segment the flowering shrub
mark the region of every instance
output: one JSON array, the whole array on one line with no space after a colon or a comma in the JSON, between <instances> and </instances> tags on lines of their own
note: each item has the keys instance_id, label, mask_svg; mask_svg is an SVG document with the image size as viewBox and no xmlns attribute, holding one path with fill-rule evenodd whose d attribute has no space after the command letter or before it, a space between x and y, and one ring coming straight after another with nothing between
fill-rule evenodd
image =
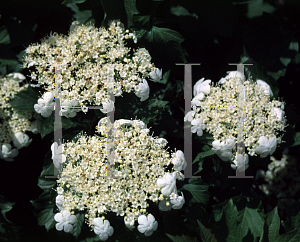
<instances>
[{"instance_id":1,"label":"flowering shrub","mask_svg":"<svg viewBox=\"0 0 300 242\"><path fill-rule=\"evenodd\" d=\"M263 158L274 153L276 146L285 141L280 140L284 134L280 135L286 126L286 119L284 116L284 103L276 100L270 100L271 91L269 86L261 80L254 82L251 80L244 81L245 77L240 72L230 72L227 76L219 81L219 85L214 86L210 86L211 81L203 78L194 85L194 97L192 101L192 106L193 110L186 115L185 120L190 121L192 125L191 131L201 137L204 129L213 135L212 150L224 161L231 160L234 164L232 168L241 170L245 164L248 168L248 158L247 153L244 158L245 162L242 164L238 164L238 159L233 156L233 150L237 141L237 124L242 121L237 119L237 103L238 95L243 95L238 93L239 87L243 81L245 90L244 95L245 95L244 112L244 143L250 156L255 156L258 154Z\"/></svg>"},{"instance_id":2,"label":"flowering shrub","mask_svg":"<svg viewBox=\"0 0 300 242\"><path fill-rule=\"evenodd\" d=\"M18 150L29 145L32 141L25 132L30 131L35 134L39 132L39 120L36 120L37 117L31 112L23 113L21 114L12 108L10 102L14 97L19 92L26 89L30 84L26 84L22 86L20 84L26 77L19 73L12 73L4 77L0 78L1 93L0 106L0 117L1 121L0 126L0 158L9 161L14 161L14 159L18 154ZM11 143L13 143L15 148L12 147Z\"/></svg>"},{"instance_id":3,"label":"flowering shrub","mask_svg":"<svg viewBox=\"0 0 300 242\"><path fill-rule=\"evenodd\" d=\"M91 137L85 135L79 136L77 142L68 142L59 146L55 143L51 147L53 160L56 167L60 157L63 169L58 182L56 203L59 210L67 210L73 214L79 211L86 211L87 222L102 239L107 237L104 232L111 236L113 230L100 232L100 217L104 220L104 215L111 210L118 216L124 216L125 225L132 229L135 221L139 219L139 231L149 236L157 227L157 221L150 229L144 223L147 214L148 200L155 202L170 199L174 209L180 209L184 202L183 196L177 196L176 179L185 179L181 171L187 166L182 150L169 154L164 148L168 142L164 139L160 139L149 136L149 130L143 122L138 120L118 120L111 124L108 118L101 118L95 131L99 134ZM110 164L107 164L107 159L114 148L115 171L110 171ZM107 144L108 133L114 129L115 146L112 139ZM174 168L171 173L166 171L166 167L174 163ZM153 222L153 215L148 215L149 221ZM113 172L115 177L108 176L109 172Z\"/></svg>"},{"instance_id":4,"label":"flowering shrub","mask_svg":"<svg viewBox=\"0 0 300 242\"><path fill-rule=\"evenodd\" d=\"M126 42L130 39L136 41L134 33L125 30L120 22L112 21L108 29L102 28L97 28L92 25L88 25L76 26L72 28L68 36L61 36L57 34L52 34L48 37L42 40L40 44L32 44L26 50L26 54L24 58L24 68L28 68L35 67L31 72L31 80L36 82L48 92L55 96L55 84L54 71L56 63L62 63L61 96L63 111L60 113L64 116L73 118L80 109L74 110L70 113L68 106L89 105L103 106L102 112L105 113L112 111L113 103L108 97L108 92L113 92L115 96L121 96L124 91L129 93L133 91L143 101L149 97L149 87L146 79L150 76L154 81L161 80L161 71L155 68L151 61L151 57L148 51L144 48L139 48L132 50L126 46ZM40 99L35 107L36 112L41 113L42 116L46 117L50 116L53 109L49 102L54 100L48 100Z\"/></svg>"}]
</instances>

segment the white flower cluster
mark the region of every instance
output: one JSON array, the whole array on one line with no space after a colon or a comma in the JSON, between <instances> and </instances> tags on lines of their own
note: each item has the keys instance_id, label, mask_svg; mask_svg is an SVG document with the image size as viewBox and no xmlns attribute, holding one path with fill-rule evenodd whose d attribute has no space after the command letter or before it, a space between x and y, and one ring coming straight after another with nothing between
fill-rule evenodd
<instances>
[{"instance_id":1,"label":"white flower cluster","mask_svg":"<svg viewBox=\"0 0 300 242\"><path fill-rule=\"evenodd\" d=\"M30 84L26 84L22 86L20 84L26 77L19 73L12 73L4 77L0 77L0 84L1 88L0 97L0 117L1 121L0 126L0 158L6 161L14 161L13 157L14 158L18 155L19 151L18 150L29 145L32 141L25 132L30 131L35 134L40 132L39 131L40 120L36 120L37 116L30 112L22 114L20 114L11 107L10 102L14 97L14 95L23 90L27 88Z\"/></svg>"},{"instance_id":2,"label":"white flower cluster","mask_svg":"<svg viewBox=\"0 0 300 242\"><path fill-rule=\"evenodd\" d=\"M224 161L230 160L234 163L231 168L240 170L248 167L248 162L249 158L247 154L244 154L244 158L238 159L238 155L234 156L233 152L237 141L237 125L239 121L237 118L237 100L240 95L238 91L242 81L244 84L244 95L245 99L244 108L244 144L248 151L249 155L253 156L258 154L263 158L274 153L277 144L285 142L281 140L283 134L280 136L279 132L282 132L286 126L286 119L284 115L284 103L276 100L270 101L270 96L272 92L269 85L260 79L255 82L251 80L245 81L245 77L239 72L230 72L227 76L219 81L219 85L214 86L210 86L211 80L204 81L204 77L194 85L194 97L192 101L192 111L188 112L184 119L192 123L191 132L195 133L199 136L202 136L205 129L213 135L212 150ZM244 160L243 164L239 164L238 160Z\"/></svg>"},{"instance_id":3,"label":"white flower cluster","mask_svg":"<svg viewBox=\"0 0 300 242\"><path fill-rule=\"evenodd\" d=\"M272 156L270 158L272 162L268 166L268 171L264 172L263 170L257 170L257 177L263 177L267 184L263 184L258 187L267 195L275 194L278 198L283 197L294 197L300 190L299 184L300 180L298 169L298 161L296 157L289 155L289 150L285 149L282 156L281 160L276 160L276 158Z\"/></svg>"},{"instance_id":4,"label":"white flower cluster","mask_svg":"<svg viewBox=\"0 0 300 242\"><path fill-rule=\"evenodd\" d=\"M69 105L83 106L92 105L103 106L102 112L106 113L112 111L113 107L113 102L109 99L108 92L113 92L115 96L121 96L124 91L128 93L132 91L143 101L149 97L149 87L146 79L150 77L154 81L160 80L162 76L161 70L157 69L151 62L151 57L148 51L144 48L137 48L132 51L126 45L126 39L135 39L135 35L122 27L120 22L112 21L108 29L102 28L97 28L91 25L76 25L70 32L68 36L61 36L57 34L51 34L50 37L43 39L40 44L33 44L26 49L26 54L24 58L24 68L36 67L31 72L31 81L38 81L38 85L44 87L47 93L50 93L54 96L59 94L55 94L55 67L56 63L61 63L61 99L64 110L60 113L67 117L74 117L79 109L68 109ZM36 106L36 111L45 117L51 116L53 98L44 94Z\"/></svg>"},{"instance_id":5,"label":"white flower cluster","mask_svg":"<svg viewBox=\"0 0 300 242\"><path fill-rule=\"evenodd\" d=\"M299 170L299 162L297 158L289 154L289 150L286 148L283 152L281 160L276 160L276 158L272 156L270 158L272 162L268 165L268 169L266 172L263 170L258 170L256 175L256 179L263 178L265 183L258 186L261 191L268 197L274 196L278 198L277 205L280 210L284 210L291 205L291 201L296 197L300 190L300 186L299 185L300 181ZM292 198L290 199L283 199L285 198Z\"/></svg>"},{"instance_id":6,"label":"white flower cluster","mask_svg":"<svg viewBox=\"0 0 300 242\"><path fill-rule=\"evenodd\" d=\"M164 149L167 143L166 139L149 136L150 131L143 121L119 119L112 124L106 116L100 120L96 128L98 135L90 137L85 135L77 137L77 141L68 142L63 145L53 144L51 148L54 164L62 163L62 172L60 177L57 181L58 185L57 192L56 204L59 209L69 211L73 214L77 211L86 211L87 224L94 229L95 233L99 235L100 239L105 240L113 233L113 229L104 216L107 212L114 212L118 216L124 216L124 223L129 229L133 229L135 221L139 222L138 230L147 236L152 234L157 228L157 223L152 215L147 213L148 202L170 201L175 209L180 209L184 202L183 196L177 196L176 179L183 180L184 176L180 171L184 170L187 165L182 151L178 150L170 155L168 151ZM113 152L115 170L112 169L107 160ZM174 168L171 173L165 171L166 167L172 163ZM110 139L110 133L114 130L114 139Z\"/></svg>"}]
</instances>

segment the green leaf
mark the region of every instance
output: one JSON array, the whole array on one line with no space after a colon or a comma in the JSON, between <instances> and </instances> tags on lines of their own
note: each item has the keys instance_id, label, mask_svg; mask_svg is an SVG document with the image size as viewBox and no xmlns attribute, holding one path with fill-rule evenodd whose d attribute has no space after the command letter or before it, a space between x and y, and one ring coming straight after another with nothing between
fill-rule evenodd
<instances>
[{"instance_id":1,"label":"green leaf","mask_svg":"<svg viewBox=\"0 0 300 242\"><path fill-rule=\"evenodd\" d=\"M210 230L205 227L199 220L197 220L199 227L200 231L200 235L203 242L217 242L216 238L215 238L214 234L212 234Z\"/></svg>"},{"instance_id":2,"label":"green leaf","mask_svg":"<svg viewBox=\"0 0 300 242\"><path fill-rule=\"evenodd\" d=\"M51 189L56 185L56 181L49 178L47 178L39 177L38 180L38 186L42 189L44 190Z\"/></svg>"},{"instance_id":3,"label":"green leaf","mask_svg":"<svg viewBox=\"0 0 300 242\"><path fill-rule=\"evenodd\" d=\"M89 124L90 120L87 119L77 118L76 121L69 118L63 117L61 117L62 127L64 129L78 128L82 128L87 127L85 126ZM55 119L53 113L51 116L42 120L40 127L40 133L42 138L43 138L48 134L52 132L54 132L54 123Z\"/></svg>"},{"instance_id":4,"label":"green leaf","mask_svg":"<svg viewBox=\"0 0 300 242\"><path fill-rule=\"evenodd\" d=\"M127 27L130 28L133 24L133 19L135 14L139 14L139 10L138 12L136 5L136 0L124 0L124 4L127 17Z\"/></svg>"},{"instance_id":5,"label":"green leaf","mask_svg":"<svg viewBox=\"0 0 300 242\"><path fill-rule=\"evenodd\" d=\"M4 199L4 196L0 195L0 208L2 216L0 216L0 223L2 222L6 222L11 223L11 221L9 221L6 217L6 213L10 211L13 207L13 205L16 203L12 202L9 202Z\"/></svg>"},{"instance_id":6,"label":"green leaf","mask_svg":"<svg viewBox=\"0 0 300 242\"><path fill-rule=\"evenodd\" d=\"M260 242L267 241L276 241L279 237L280 219L278 215L277 207L276 207L269 213L268 213L265 221L261 237Z\"/></svg>"},{"instance_id":7,"label":"green leaf","mask_svg":"<svg viewBox=\"0 0 300 242\"><path fill-rule=\"evenodd\" d=\"M0 212L1 210L0 217L0 241L20 241L19 233L20 227L16 225L7 219L6 214L8 212L13 209L13 205L16 203L7 201L4 196L0 195Z\"/></svg>"},{"instance_id":8,"label":"green leaf","mask_svg":"<svg viewBox=\"0 0 300 242\"><path fill-rule=\"evenodd\" d=\"M199 16L195 13L191 14L187 9L183 7L178 5L179 6L174 7L176 6L172 6L170 10L170 12L174 15L179 17L182 16L188 16L198 19Z\"/></svg>"},{"instance_id":9,"label":"green leaf","mask_svg":"<svg viewBox=\"0 0 300 242\"><path fill-rule=\"evenodd\" d=\"M36 210L34 211L35 215L38 219L38 225L41 226L45 226L46 230L48 231L52 228L53 228L56 222L54 218L55 213L53 211L56 207L55 202L56 192L52 190L47 189L41 194L37 200L32 200L30 201Z\"/></svg>"},{"instance_id":10,"label":"green leaf","mask_svg":"<svg viewBox=\"0 0 300 242\"><path fill-rule=\"evenodd\" d=\"M72 235L76 237L76 239L77 239L81 232L81 230L84 220L84 214L78 214L74 215L77 217L77 222L73 225L73 229L71 233Z\"/></svg>"},{"instance_id":11,"label":"green leaf","mask_svg":"<svg viewBox=\"0 0 300 242\"><path fill-rule=\"evenodd\" d=\"M94 19L91 19L92 15L92 10L86 10L80 11L76 3L68 3L65 5L71 9L71 10L75 12L75 14L73 16L80 24L84 24L88 22L88 20L92 20L91 21Z\"/></svg>"},{"instance_id":12,"label":"green leaf","mask_svg":"<svg viewBox=\"0 0 300 242\"><path fill-rule=\"evenodd\" d=\"M65 0L60 4L74 3L79 4L84 2L87 0Z\"/></svg>"},{"instance_id":13,"label":"green leaf","mask_svg":"<svg viewBox=\"0 0 300 242\"><path fill-rule=\"evenodd\" d=\"M201 159L215 155L213 154L215 153L211 150L209 150L207 151L198 153L198 154L193 162L193 164L200 161Z\"/></svg>"},{"instance_id":14,"label":"green leaf","mask_svg":"<svg viewBox=\"0 0 300 242\"><path fill-rule=\"evenodd\" d=\"M262 15L263 13L264 12L269 13L273 13L276 9L276 8L268 3L267 3L262 0L251 0L246 2L248 2L248 12L247 17L250 18L258 17Z\"/></svg>"},{"instance_id":15,"label":"green leaf","mask_svg":"<svg viewBox=\"0 0 300 242\"><path fill-rule=\"evenodd\" d=\"M23 90L18 93L14 95L14 97L10 103L11 106L21 114L29 112L35 112L34 108L34 104L36 104L39 97L39 95L37 91L29 86L27 89Z\"/></svg>"},{"instance_id":16,"label":"green leaf","mask_svg":"<svg viewBox=\"0 0 300 242\"><path fill-rule=\"evenodd\" d=\"M193 238L185 235L179 236L178 235L174 236L166 233L167 236L174 242L198 242L197 238Z\"/></svg>"},{"instance_id":17,"label":"green leaf","mask_svg":"<svg viewBox=\"0 0 300 242\"><path fill-rule=\"evenodd\" d=\"M293 145L290 147L293 147L299 145L300 145L300 132L296 132L294 136L295 141Z\"/></svg>"},{"instance_id":18,"label":"green leaf","mask_svg":"<svg viewBox=\"0 0 300 242\"><path fill-rule=\"evenodd\" d=\"M188 191L191 193L193 197L191 201L189 202L194 203L200 203L205 205L208 203L210 194L209 195L208 188L209 187L208 185L198 184L200 183L197 179L191 178L193 179L189 179L189 184L185 184L183 187L183 189Z\"/></svg>"},{"instance_id":19,"label":"green leaf","mask_svg":"<svg viewBox=\"0 0 300 242\"><path fill-rule=\"evenodd\" d=\"M281 235L279 234L280 224L280 219L278 215L277 207L275 207L271 212L267 214L267 217L265 221L261 237L259 242L265 242L269 241L280 242L298 242L300 239L300 230L298 229L290 231L287 233Z\"/></svg>"},{"instance_id":20,"label":"green leaf","mask_svg":"<svg viewBox=\"0 0 300 242\"><path fill-rule=\"evenodd\" d=\"M178 60L178 58L186 63L187 62L185 57L184 54L181 44L184 40L183 36L179 33L173 30L166 28L161 28L154 26L153 26L150 31L145 32L145 37L147 41L154 44L155 46L168 55L171 55L173 59Z\"/></svg>"},{"instance_id":21,"label":"green leaf","mask_svg":"<svg viewBox=\"0 0 300 242\"><path fill-rule=\"evenodd\" d=\"M241 215L242 219L240 223L239 228L239 229L242 233L243 237L245 237L250 229L251 233L254 237L255 238L260 237L264 222L264 220L260 213L256 210L258 209L254 209L247 207L244 208L240 214L239 212L239 218Z\"/></svg>"},{"instance_id":22,"label":"green leaf","mask_svg":"<svg viewBox=\"0 0 300 242\"><path fill-rule=\"evenodd\" d=\"M10 42L10 37L8 32L5 26L1 26L3 27L0 27L0 44L9 44Z\"/></svg>"}]
</instances>

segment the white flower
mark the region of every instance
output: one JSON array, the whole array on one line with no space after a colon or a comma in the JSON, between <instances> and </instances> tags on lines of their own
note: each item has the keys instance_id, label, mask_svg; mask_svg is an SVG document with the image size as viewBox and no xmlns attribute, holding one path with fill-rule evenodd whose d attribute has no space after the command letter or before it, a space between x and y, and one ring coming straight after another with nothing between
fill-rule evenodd
<instances>
[{"instance_id":1,"label":"white flower","mask_svg":"<svg viewBox=\"0 0 300 242\"><path fill-rule=\"evenodd\" d=\"M6 161L14 161L14 159L11 159L15 157L19 154L19 153L18 149L12 149L11 145L9 144L4 144L3 143L2 148L0 151L0 158L5 160Z\"/></svg>"},{"instance_id":2,"label":"white flower","mask_svg":"<svg viewBox=\"0 0 300 242\"><path fill-rule=\"evenodd\" d=\"M137 44L137 38L135 34L133 33L129 33L128 36L129 38L133 37L132 38L135 44L136 42Z\"/></svg>"},{"instance_id":3,"label":"white flower","mask_svg":"<svg viewBox=\"0 0 300 242\"><path fill-rule=\"evenodd\" d=\"M235 164L231 164L231 167L236 170L240 172L247 169L249 167L248 162L249 164L249 158L248 154L245 154L244 156L241 154L236 154L235 158L233 162ZM240 160L244 161L241 164L240 162L239 164Z\"/></svg>"},{"instance_id":4,"label":"white flower","mask_svg":"<svg viewBox=\"0 0 300 242\"><path fill-rule=\"evenodd\" d=\"M221 142L218 140L213 141L212 144L213 148L211 149L215 152L214 153L218 155L220 159L227 162L232 155L231 149L232 150L235 144L233 139L227 139L226 142Z\"/></svg>"},{"instance_id":5,"label":"white flower","mask_svg":"<svg viewBox=\"0 0 300 242\"><path fill-rule=\"evenodd\" d=\"M200 92L197 96L192 99L191 103L192 105L201 106L201 102L199 101L203 100L205 96L204 97L204 93Z\"/></svg>"},{"instance_id":6,"label":"white flower","mask_svg":"<svg viewBox=\"0 0 300 242\"><path fill-rule=\"evenodd\" d=\"M56 203L57 207L61 210L63 210L64 198L64 196L62 195L58 195L56 198Z\"/></svg>"},{"instance_id":7,"label":"white flower","mask_svg":"<svg viewBox=\"0 0 300 242\"><path fill-rule=\"evenodd\" d=\"M35 61L30 61L32 62L28 63L28 67L27 65L28 68L34 65L35 65L39 64Z\"/></svg>"},{"instance_id":8,"label":"white flower","mask_svg":"<svg viewBox=\"0 0 300 242\"><path fill-rule=\"evenodd\" d=\"M272 107L271 112L271 114L273 114L277 116L278 121L282 122L281 121L283 120L283 116L285 112L283 111L282 110L282 109L276 107Z\"/></svg>"},{"instance_id":9,"label":"white flower","mask_svg":"<svg viewBox=\"0 0 300 242\"><path fill-rule=\"evenodd\" d=\"M27 78L22 74L20 73L11 73L6 76L10 76L14 79L18 79L19 81L20 82L24 80L25 79Z\"/></svg>"},{"instance_id":10,"label":"white flower","mask_svg":"<svg viewBox=\"0 0 300 242\"><path fill-rule=\"evenodd\" d=\"M189 111L186 115L184 119L185 122L188 122L186 121L191 122L193 120L195 113L195 111Z\"/></svg>"},{"instance_id":11,"label":"white flower","mask_svg":"<svg viewBox=\"0 0 300 242\"><path fill-rule=\"evenodd\" d=\"M70 211L66 210L64 210L59 213L55 214L54 218L56 222L58 222L55 226L58 231L60 231L64 229L64 231L68 233L72 231L73 230L73 226L72 225L76 223L77 219L75 215L71 215Z\"/></svg>"},{"instance_id":12,"label":"white flower","mask_svg":"<svg viewBox=\"0 0 300 242\"><path fill-rule=\"evenodd\" d=\"M104 241L108 239L108 237L112 235L114 231L113 227L111 226L108 220L102 220L102 218L95 218L94 221L94 226L95 224L94 231L97 235L99 235L100 240L102 240Z\"/></svg>"},{"instance_id":13,"label":"white flower","mask_svg":"<svg viewBox=\"0 0 300 242\"><path fill-rule=\"evenodd\" d=\"M18 149L20 149L24 147L27 147L32 141L32 139L29 140L29 139L28 135L21 132L14 133L12 137L14 146Z\"/></svg>"},{"instance_id":14,"label":"white flower","mask_svg":"<svg viewBox=\"0 0 300 242\"><path fill-rule=\"evenodd\" d=\"M57 193L60 195L62 195L64 192L63 188L61 187L57 187Z\"/></svg>"},{"instance_id":15,"label":"white flower","mask_svg":"<svg viewBox=\"0 0 300 242\"><path fill-rule=\"evenodd\" d=\"M38 100L38 104L36 104L35 103L34 108L36 112L41 114L44 117L49 117L54 109L55 102L53 102L54 97L52 93L50 92L48 92L44 94L43 98L39 99Z\"/></svg>"},{"instance_id":16,"label":"white flower","mask_svg":"<svg viewBox=\"0 0 300 242\"><path fill-rule=\"evenodd\" d=\"M164 211L170 211L172 208L170 202L165 200L163 200L159 202L158 206L159 210Z\"/></svg>"},{"instance_id":17,"label":"white flower","mask_svg":"<svg viewBox=\"0 0 300 242\"><path fill-rule=\"evenodd\" d=\"M146 127L146 125L143 121L139 120L133 120L133 125L135 126L139 126L141 130L142 129L145 129Z\"/></svg>"},{"instance_id":18,"label":"white flower","mask_svg":"<svg viewBox=\"0 0 300 242\"><path fill-rule=\"evenodd\" d=\"M81 111L80 110L79 108L72 108L74 107L78 107L79 103L77 100L74 99L70 101L64 101L61 106L60 115L68 118L72 118L76 116L77 112Z\"/></svg>"},{"instance_id":19,"label":"white flower","mask_svg":"<svg viewBox=\"0 0 300 242\"><path fill-rule=\"evenodd\" d=\"M226 79L233 78L239 78L243 80L245 80L245 77L241 72L237 71L231 71L226 73L228 73L228 74L225 78L221 78L218 83L221 84L225 83L228 80Z\"/></svg>"},{"instance_id":20,"label":"white flower","mask_svg":"<svg viewBox=\"0 0 300 242\"><path fill-rule=\"evenodd\" d=\"M133 123L133 121L124 119L120 119L115 122L119 123L119 125L125 124L128 125L132 125Z\"/></svg>"},{"instance_id":21,"label":"white flower","mask_svg":"<svg viewBox=\"0 0 300 242\"><path fill-rule=\"evenodd\" d=\"M111 100L105 100L103 103L102 101L103 109L99 109L103 112L101 113L108 113L114 110L114 102Z\"/></svg>"},{"instance_id":22,"label":"white flower","mask_svg":"<svg viewBox=\"0 0 300 242\"><path fill-rule=\"evenodd\" d=\"M71 23L70 30L69 28L70 32L74 30L76 27L80 26L80 22L78 21L74 21Z\"/></svg>"},{"instance_id":23,"label":"white flower","mask_svg":"<svg viewBox=\"0 0 300 242\"><path fill-rule=\"evenodd\" d=\"M58 169L60 168L60 164L66 161L66 157L63 153L64 149L63 144L62 144L58 146L57 142L54 142L51 146L52 156L53 162L55 167Z\"/></svg>"},{"instance_id":24,"label":"white flower","mask_svg":"<svg viewBox=\"0 0 300 242\"><path fill-rule=\"evenodd\" d=\"M36 120L32 122L30 128L31 132L34 134L36 134L40 132L40 125L41 121L40 120Z\"/></svg>"},{"instance_id":25,"label":"white flower","mask_svg":"<svg viewBox=\"0 0 300 242\"><path fill-rule=\"evenodd\" d=\"M138 228L139 232L144 233L146 237L147 236L150 236L156 229L157 231L158 224L153 215L149 214L147 217L144 215L139 216L138 218L138 222L139 224L137 228Z\"/></svg>"},{"instance_id":26,"label":"white flower","mask_svg":"<svg viewBox=\"0 0 300 242\"><path fill-rule=\"evenodd\" d=\"M124 216L124 222L127 228L131 230L132 230L136 227L134 225L135 221L133 217L129 218L126 219Z\"/></svg>"},{"instance_id":27,"label":"white flower","mask_svg":"<svg viewBox=\"0 0 300 242\"><path fill-rule=\"evenodd\" d=\"M184 154L181 150L177 150L179 151L176 151L175 156L172 160L173 165L174 165L173 169L177 171L180 171L185 169L187 165L184 155Z\"/></svg>"},{"instance_id":28,"label":"white flower","mask_svg":"<svg viewBox=\"0 0 300 242\"><path fill-rule=\"evenodd\" d=\"M162 69L160 69L156 68L155 71L151 71L149 74L151 79L155 82L156 82L162 79Z\"/></svg>"},{"instance_id":29,"label":"white flower","mask_svg":"<svg viewBox=\"0 0 300 242\"><path fill-rule=\"evenodd\" d=\"M203 79L198 80L194 86L194 93L193 91L194 96L196 96L200 93L202 93L209 94L210 92L210 86L211 80L208 80L204 81L205 78L201 78Z\"/></svg>"},{"instance_id":30,"label":"white flower","mask_svg":"<svg viewBox=\"0 0 300 242\"><path fill-rule=\"evenodd\" d=\"M163 149L165 147L168 142L166 139L162 138L159 138L155 140L156 143L161 145Z\"/></svg>"},{"instance_id":31,"label":"white flower","mask_svg":"<svg viewBox=\"0 0 300 242\"><path fill-rule=\"evenodd\" d=\"M176 193L177 191L176 184L176 180L177 172L172 172L174 173L165 173L163 177L157 179L157 185L162 188L161 193L166 196L169 196L172 192Z\"/></svg>"},{"instance_id":32,"label":"white flower","mask_svg":"<svg viewBox=\"0 0 300 242\"><path fill-rule=\"evenodd\" d=\"M269 95L273 96L273 95L272 91L270 87L265 81L261 80L257 80L257 85L263 88L265 95Z\"/></svg>"},{"instance_id":33,"label":"white flower","mask_svg":"<svg viewBox=\"0 0 300 242\"><path fill-rule=\"evenodd\" d=\"M172 206L173 209L181 209L183 205L185 202L184 196L182 192L181 191L181 196L177 196L177 198L173 199L170 200L173 205Z\"/></svg>"},{"instance_id":34,"label":"white flower","mask_svg":"<svg viewBox=\"0 0 300 242\"><path fill-rule=\"evenodd\" d=\"M144 101L149 98L149 94L150 90L149 86L146 80L144 79L143 78L143 83L139 83L136 87L135 89L136 91L135 93L137 97L141 98L140 101Z\"/></svg>"},{"instance_id":35,"label":"white flower","mask_svg":"<svg viewBox=\"0 0 300 242\"><path fill-rule=\"evenodd\" d=\"M192 119L191 123L193 126L191 127L191 131L192 133L196 133L196 131L198 136L202 136L203 135L203 131L205 128L205 124L203 124L203 122L201 118L198 118L193 120Z\"/></svg>"},{"instance_id":36,"label":"white flower","mask_svg":"<svg viewBox=\"0 0 300 242\"><path fill-rule=\"evenodd\" d=\"M98 213L104 213L106 210L106 206L102 205L98 207Z\"/></svg>"},{"instance_id":37,"label":"white flower","mask_svg":"<svg viewBox=\"0 0 300 242\"><path fill-rule=\"evenodd\" d=\"M261 136L259 140L259 145L256 147L255 152L258 154L260 154L260 157L263 158L267 157L269 154L271 155L275 152L277 143L276 138L274 136L269 139L267 137L263 136Z\"/></svg>"}]
</instances>

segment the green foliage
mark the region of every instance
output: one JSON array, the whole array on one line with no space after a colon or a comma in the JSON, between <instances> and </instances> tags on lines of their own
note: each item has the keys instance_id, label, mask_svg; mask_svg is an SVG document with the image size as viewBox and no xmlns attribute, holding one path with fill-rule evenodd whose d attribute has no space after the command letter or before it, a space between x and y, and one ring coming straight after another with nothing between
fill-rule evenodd
<instances>
[{"instance_id":1,"label":"green foliage","mask_svg":"<svg viewBox=\"0 0 300 242\"><path fill-rule=\"evenodd\" d=\"M79 117L76 120L74 119L63 117L61 117L62 127L64 130L65 131L68 133L69 129L73 128L72 129L72 132L75 128L76 130L83 129L89 125L91 125L91 119ZM54 115L53 113L50 117L46 118L45 118L41 121L40 130L41 137L43 138L48 134L54 131L54 122L55 120ZM77 116L83 115L85 114L79 113L81 114L77 114Z\"/></svg>"},{"instance_id":2,"label":"green foliage","mask_svg":"<svg viewBox=\"0 0 300 242\"><path fill-rule=\"evenodd\" d=\"M4 196L0 195L0 212L1 210L0 217L0 240L3 241L20 241L19 232L20 227L16 225L9 220L7 219L6 214L7 212L11 211L15 203L7 201Z\"/></svg>"},{"instance_id":3,"label":"green foliage","mask_svg":"<svg viewBox=\"0 0 300 242\"><path fill-rule=\"evenodd\" d=\"M71 10L75 12L76 13L72 16L81 24L84 24L88 22L92 22L96 21L92 18L92 11L90 10L84 10L80 11L78 6L75 4L76 0L67 0L62 3L63 4L67 3L66 4L66 6L70 8ZM79 3L85 2L85 0L79 0L78 4ZM68 2L72 2L73 3L68 3Z\"/></svg>"},{"instance_id":4,"label":"green foliage","mask_svg":"<svg viewBox=\"0 0 300 242\"><path fill-rule=\"evenodd\" d=\"M122 99L116 98L115 107L115 119L136 119L136 118L141 120L147 124L151 121L151 122L155 122L156 119L159 114L161 114L164 110L169 112L170 108L168 104L168 101L166 101L155 99L150 99L150 98L142 102L133 94L132 93L130 94L124 93Z\"/></svg>"},{"instance_id":5,"label":"green foliage","mask_svg":"<svg viewBox=\"0 0 300 242\"><path fill-rule=\"evenodd\" d=\"M9 44L10 42L10 37L8 32L5 26L1 26L3 27L0 27L0 44Z\"/></svg>"},{"instance_id":6,"label":"green foliage","mask_svg":"<svg viewBox=\"0 0 300 242\"><path fill-rule=\"evenodd\" d=\"M74 215L77 217L77 222L73 225L73 229L71 233L75 238L76 236L76 240L77 239L81 232L81 229L84 222L84 214L78 214Z\"/></svg>"},{"instance_id":7,"label":"green foliage","mask_svg":"<svg viewBox=\"0 0 300 242\"><path fill-rule=\"evenodd\" d=\"M29 86L28 88L16 94L12 100L11 99L10 105L21 114L23 114L29 112L35 112L34 108L34 104L36 104L39 97L39 95L37 91Z\"/></svg>"},{"instance_id":8,"label":"green foliage","mask_svg":"<svg viewBox=\"0 0 300 242\"><path fill-rule=\"evenodd\" d=\"M64 0L61 4L73 3L78 4L83 3L87 0Z\"/></svg>"},{"instance_id":9,"label":"green foliage","mask_svg":"<svg viewBox=\"0 0 300 242\"><path fill-rule=\"evenodd\" d=\"M174 236L169 234L165 234L174 242L198 242L197 238L193 238L185 235L180 236L176 235L178 236Z\"/></svg>"},{"instance_id":10,"label":"green foliage","mask_svg":"<svg viewBox=\"0 0 300 242\"><path fill-rule=\"evenodd\" d=\"M133 24L133 19L135 14L139 14L139 13L136 7L136 0L124 0L124 4L127 17L127 27L130 28L134 23Z\"/></svg>"},{"instance_id":11,"label":"green foliage","mask_svg":"<svg viewBox=\"0 0 300 242\"><path fill-rule=\"evenodd\" d=\"M193 179L189 179L189 184L187 184L183 185L183 189L189 191L192 195L193 197L190 203L198 203L202 204L207 205L209 198L210 195L208 191L208 185L204 185L198 180L200 179L191 178Z\"/></svg>"},{"instance_id":12,"label":"green foliage","mask_svg":"<svg viewBox=\"0 0 300 242\"><path fill-rule=\"evenodd\" d=\"M204 226L199 220L197 220L200 230L200 235L203 242L217 242L216 238L215 237L211 232L210 230L205 227Z\"/></svg>"},{"instance_id":13,"label":"green foliage","mask_svg":"<svg viewBox=\"0 0 300 242\"><path fill-rule=\"evenodd\" d=\"M280 219L278 214L277 207L275 207L275 209L268 214L267 215L263 228L260 240L258 241L261 242L273 241L276 242L296 242L300 240L300 231L299 229L293 230L287 233L279 235L280 223Z\"/></svg>"},{"instance_id":14,"label":"green foliage","mask_svg":"<svg viewBox=\"0 0 300 242\"><path fill-rule=\"evenodd\" d=\"M179 33L176 31L166 28L161 28L154 26L153 25L150 31L142 31L141 34L141 38L143 38L147 41L153 44L157 51L161 51L171 57L173 60L178 61L182 61L185 63L187 63L184 53L182 49L181 44L184 40L183 36Z\"/></svg>"}]
</instances>

